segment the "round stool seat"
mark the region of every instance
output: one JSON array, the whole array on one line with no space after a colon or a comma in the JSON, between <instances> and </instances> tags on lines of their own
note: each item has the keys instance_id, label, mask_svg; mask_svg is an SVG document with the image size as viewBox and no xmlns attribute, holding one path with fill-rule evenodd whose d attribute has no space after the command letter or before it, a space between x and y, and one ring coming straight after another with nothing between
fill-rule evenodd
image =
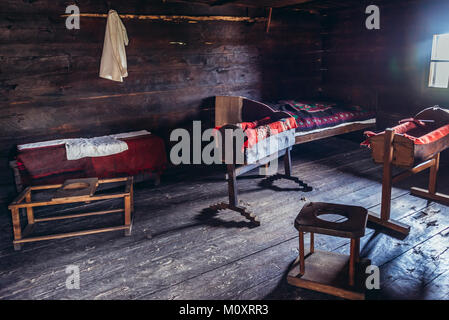
<instances>
[{"instance_id":1,"label":"round stool seat","mask_svg":"<svg viewBox=\"0 0 449 320\"><path fill-rule=\"evenodd\" d=\"M359 238L364 236L367 222L368 212L364 207L318 202L311 202L306 204L305 204L296 218L294 225L297 230L301 232L309 232L347 238ZM331 222L320 218L320 215L329 214L339 215L347 220L340 222Z\"/></svg>"}]
</instances>

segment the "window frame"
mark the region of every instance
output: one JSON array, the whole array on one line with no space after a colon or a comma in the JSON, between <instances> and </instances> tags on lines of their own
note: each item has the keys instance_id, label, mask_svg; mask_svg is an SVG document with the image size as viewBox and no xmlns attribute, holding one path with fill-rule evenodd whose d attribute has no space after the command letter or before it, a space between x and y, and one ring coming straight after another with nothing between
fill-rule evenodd
<instances>
[{"instance_id":1,"label":"window frame","mask_svg":"<svg viewBox=\"0 0 449 320\"><path fill-rule=\"evenodd\" d=\"M433 83L435 83L434 79L436 75L436 72L431 70L439 63L444 62L449 63L449 58L447 59L433 59L433 57L437 55L437 52L434 52L437 50L436 46L436 42L438 37L443 35L447 35L449 38L449 33L440 33L438 34L434 34L432 40L432 44L430 56L429 76L427 86L428 88L437 89L448 89L449 87L449 76L448 74L448 79L446 85L447 86L437 86Z\"/></svg>"}]
</instances>

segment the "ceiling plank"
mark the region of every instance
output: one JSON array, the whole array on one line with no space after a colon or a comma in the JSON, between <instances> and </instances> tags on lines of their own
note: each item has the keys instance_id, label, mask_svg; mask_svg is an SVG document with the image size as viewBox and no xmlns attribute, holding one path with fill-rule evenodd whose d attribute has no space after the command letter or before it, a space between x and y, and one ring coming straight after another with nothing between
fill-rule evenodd
<instances>
[{"instance_id":1,"label":"ceiling plank","mask_svg":"<svg viewBox=\"0 0 449 320\"><path fill-rule=\"evenodd\" d=\"M196 3L207 4L211 6L228 5L232 5L250 7L267 7L278 8L296 5L306 3L314 0L167 0L167 2L183 2Z\"/></svg>"}]
</instances>

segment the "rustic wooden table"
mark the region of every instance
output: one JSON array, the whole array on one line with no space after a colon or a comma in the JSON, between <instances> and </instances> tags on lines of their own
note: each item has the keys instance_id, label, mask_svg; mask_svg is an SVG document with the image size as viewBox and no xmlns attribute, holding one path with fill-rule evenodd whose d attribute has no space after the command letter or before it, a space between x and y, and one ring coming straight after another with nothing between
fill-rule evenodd
<instances>
[{"instance_id":1,"label":"rustic wooden table","mask_svg":"<svg viewBox=\"0 0 449 320\"><path fill-rule=\"evenodd\" d=\"M133 210L133 177L125 177L121 178L103 179L97 181L97 185L121 182L125 183L123 192L113 193L78 195L62 197L54 197L50 200L46 201L32 201L32 191L55 189L60 189L65 184L60 184L36 186L27 187L8 207L12 215L14 238L13 242L15 250L21 250L23 243L46 240L86 235L119 230L124 230L126 235L130 235L132 227L132 219L131 214ZM76 218L114 213L124 212L124 224L118 226L93 229L64 233L39 236L31 236L34 227L36 223L66 219ZM48 217L38 218L35 217L33 208L54 205L97 201L118 198L123 198L124 204L123 208L100 211ZM26 209L27 221L26 227L22 230L20 219L20 209Z\"/></svg>"}]
</instances>

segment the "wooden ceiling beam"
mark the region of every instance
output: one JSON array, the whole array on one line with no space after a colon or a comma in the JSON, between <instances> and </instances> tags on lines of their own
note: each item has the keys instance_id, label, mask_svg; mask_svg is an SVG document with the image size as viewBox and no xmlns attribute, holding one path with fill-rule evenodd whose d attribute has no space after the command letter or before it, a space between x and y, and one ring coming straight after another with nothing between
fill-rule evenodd
<instances>
[{"instance_id":1,"label":"wooden ceiling beam","mask_svg":"<svg viewBox=\"0 0 449 320\"><path fill-rule=\"evenodd\" d=\"M297 5L313 1L314 0L166 0L166 2L175 2L194 3L207 4L211 6L230 5L259 8L264 7L280 8Z\"/></svg>"},{"instance_id":2,"label":"wooden ceiling beam","mask_svg":"<svg viewBox=\"0 0 449 320\"><path fill-rule=\"evenodd\" d=\"M239 0L216 0L209 5L214 6L218 6L227 4L231 4L238 1Z\"/></svg>"}]
</instances>

